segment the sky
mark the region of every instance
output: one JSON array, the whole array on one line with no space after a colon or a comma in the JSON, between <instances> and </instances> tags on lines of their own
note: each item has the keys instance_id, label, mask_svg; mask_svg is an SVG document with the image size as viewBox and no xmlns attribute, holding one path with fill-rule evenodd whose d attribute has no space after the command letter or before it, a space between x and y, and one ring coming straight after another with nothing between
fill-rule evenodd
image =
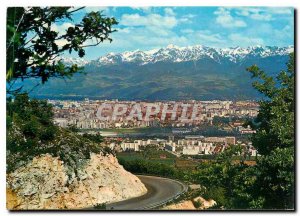
<instances>
[{"instance_id":1,"label":"sky","mask_svg":"<svg viewBox=\"0 0 300 216\"><path fill-rule=\"evenodd\" d=\"M100 11L108 17L115 17L119 23L115 28L117 32L112 33L113 43L106 42L95 47L87 48L85 58L91 60L111 52L117 53L126 51L143 50L147 50L165 47L170 44L180 46L201 45L219 48L242 46L243 47L258 45L267 46L288 46L294 44L294 13L293 8L263 7L87 7L73 14L73 21L68 20L55 24L54 28L59 31L63 32L67 27L71 26L80 21L85 14L92 11Z\"/></svg>"}]
</instances>

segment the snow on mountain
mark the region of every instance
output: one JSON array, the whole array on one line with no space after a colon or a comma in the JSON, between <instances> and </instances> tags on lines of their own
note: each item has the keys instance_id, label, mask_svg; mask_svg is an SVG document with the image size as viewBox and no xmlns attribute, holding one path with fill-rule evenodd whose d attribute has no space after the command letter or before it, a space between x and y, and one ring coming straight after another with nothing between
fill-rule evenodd
<instances>
[{"instance_id":1,"label":"snow on mountain","mask_svg":"<svg viewBox=\"0 0 300 216\"><path fill-rule=\"evenodd\" d=\"M77 64L77 66L81 67L89 63L90 62L82 58L65 57L62 57L58 60L61 60L64 64L68 66L72 65Z\"/></svg>"},{"instance_id":2,"label":"snow on mountain","mask_svg":"<svg viewBox=\"0 0 300 216\"><path fill-rule=\"evenodd\" d=\"M62 58L62 61L68 65L75 64L79 66L83 66L89 63L97 66L106 65L112 65L124 63L135 63L139 65L142 65L159 62L177 62L196 61L203 58L209 58L219 63L221 59L225 59L236 63L246 58L251 57L256 57L263 58L271 56L280 55L280 56L287 55L294 50L293 46L284 47L270 46L253 46L245 48L240 47L220 48L213 48L205 46L200 45L181 47L171 44L167 46L167 47L145 51L138 50L132 51L128 51L121 53L108 53L108 54L90 62L86 60L79 58Z\"/></svg>"},{"instance_id":3,"label":"snow on mountain","mask_svg":"<svg viewBox=\"0 0 300 216\"><path fill-rule=\"evenodd\" d=\"M94 64L99 65L107 65L125 63L136 63L142 65L164 61L171 62L175 62L194 61L198 60L202 58L210 58L218 62L219 62L221 58L225 58L235 63L244 59L248 57L261 57L261 58L278 55L287 55L294 50L293 46L284 47L268 46L253 46L245 48L240 47L222 48L213 48L200 45L191 46L183 47L179 47L171 44L164 48L157 49L145 51L135 50L137 51L127 51L123 53L116 53L118 54L110 53L97 59L91 62Z\"/></svg>"}]
</instances>

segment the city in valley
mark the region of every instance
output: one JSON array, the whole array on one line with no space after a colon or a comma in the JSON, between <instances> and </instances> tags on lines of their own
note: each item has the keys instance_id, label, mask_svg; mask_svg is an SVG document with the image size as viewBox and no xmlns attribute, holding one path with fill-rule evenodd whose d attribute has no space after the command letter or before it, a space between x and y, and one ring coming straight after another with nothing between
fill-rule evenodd
<instances>
[{"instance_id":1,"label":"city in valley","mask_svg":"<svg viewBox=\"0 0 300 216\"><path fill-rule=\"evenodd\" d=\"M220 6L156 6L149 4L145 7L131 3L130 6L41 6L10 6L5 8L6 27L6 106L2 107L5 113L6 138L6 200L6 211L59 210L111 210L147 211L176 210L269 211L280 210L295 211L296 190L295 147L295 39L296 7L244 6L232 7Z\"/></svg>"},{"instance_id":2,"label":"city in valley","mask_svg":"<svg viewBox=\"0 0 300 216\"><path fill-rule=\"evenodd\" d=\"M222 101L218 100L208 101L197 101L193 100L185 101L159 101L151 102L139 101L93 100L86 99L81 101L59 100L48 100L53 105L54 113L54 122L58 125L65 128L75 128L77 133L84 134L101 135L103 138L101 145L105 145L116 152L122 154L138 152L144 151L148 147L152 147L177 157L200 158L212 158L222 152L230 145L240 145L242 150L240 157L248 160L259 155L249 139L249 135L256 132L249 126L258 113L259 107L258 103L254 101ZM158 158L163 159L167 156L162 152Z\"/></svg>"}]
</instances>

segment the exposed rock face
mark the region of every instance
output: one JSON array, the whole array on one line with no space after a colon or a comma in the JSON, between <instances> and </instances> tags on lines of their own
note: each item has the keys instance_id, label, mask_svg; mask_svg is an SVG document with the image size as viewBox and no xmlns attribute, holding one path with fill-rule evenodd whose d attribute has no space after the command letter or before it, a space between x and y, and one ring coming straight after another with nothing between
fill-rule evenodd
<instances>
[{"instance_id":1,"label":"exposed rock face","mask_svg":"<svg viewBox=\"0 0 300 216\"><path fill-rule=\"evenodd\" d=\"M147 189L137 177L123 169L115 157L111 155L105 156L101 154L91 154L91 158L81 169L77 170L77 178L74 172L71 177L67 175L66 168L61 160L48 154L35 157L32 161L25 166L19 168L13 172L7 175L7 209L77 209L91 207L97 204L114 202L140 196L146 193Z\"/></svg>"},{"instance_id":2,"label":"exposed rock face","mask_svg":"<svg viewBox=\"0 0 300 216\"><path fill-rule=\"evenodd\" d=\"M197 197L192 200L188 200L182 201L178 203L169 205L163 208L165 210L201 210L209 208L215 205L217 203L213 200L205 200L205 199L201 197ZM196 208L193 203L194 200L194 202L198 202L201 204L200 207Z\"/></svg>"}]
</instances>

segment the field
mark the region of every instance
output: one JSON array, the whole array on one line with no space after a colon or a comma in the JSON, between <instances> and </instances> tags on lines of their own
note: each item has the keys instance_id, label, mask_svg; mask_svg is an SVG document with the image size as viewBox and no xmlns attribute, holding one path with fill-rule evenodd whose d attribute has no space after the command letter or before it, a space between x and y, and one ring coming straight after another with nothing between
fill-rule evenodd
<instances>
[{"instance_id":1,"label":"field","mask_svg":"<svg viewBox=\"0 0 300 216\"><path fill-rule=\"evenodd\" d=\"M199 160L188 159L184 158L178 158L174 155L168 152L160 150L153 150L155 151L147 152L148 153L142 152L123 152L117 153L117 158L120 159L127 161L133 161L138 159L148 161L160 163L173 166L179 169L195 169L198 164L203 162Z\"/></svg>"},{"instance_id":2,"label":"field","mask_svg":"<svg viewBox=\"0 0 300 216\"><path fill-rule=\"evenodd\" d=\"M212 160L215 160L215 156L209 155L200 155L197 157L193 159L183 158L178 158L174 155L168 152L160 150L154 150L156 151L146 152L148 153L142 152L121 152L117 153L117 158L120 159L127 161L133 161L138 159L141 160L155 162L173 166L179 169L194 169L196 168L198 164L208 162ZM252 156L252 158L245 160L244 159L244 163L250 166L256 165L256 161ZM232 163L236 164L240 163L241 159L237 157Z\"/></svg>"}]
</instances>

